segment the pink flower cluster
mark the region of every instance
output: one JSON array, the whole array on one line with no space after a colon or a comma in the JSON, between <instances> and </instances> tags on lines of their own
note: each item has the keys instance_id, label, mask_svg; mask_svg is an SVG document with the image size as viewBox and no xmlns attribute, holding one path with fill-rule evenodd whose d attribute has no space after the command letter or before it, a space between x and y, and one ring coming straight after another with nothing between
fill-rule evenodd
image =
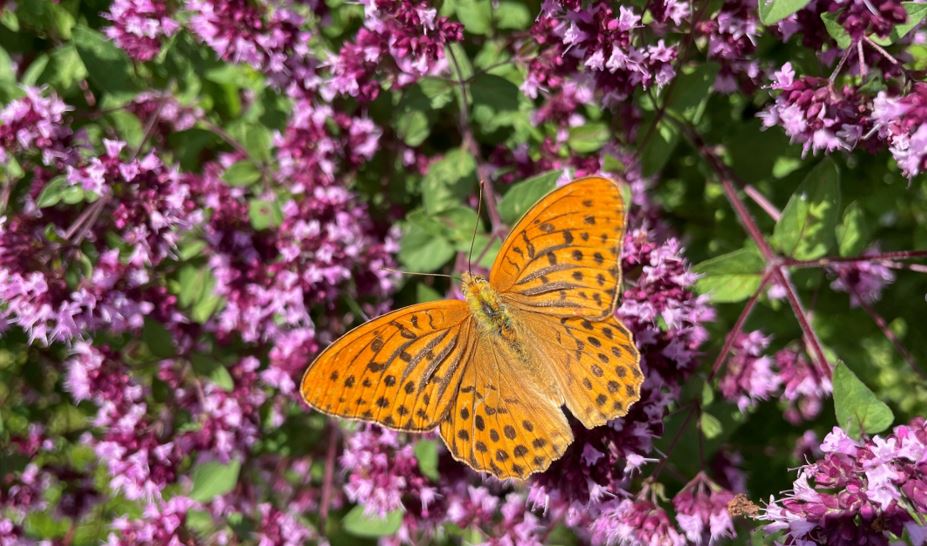
<instances>
[{"instance_id":1,"label":"pink flower cluster","mask_svg":"<svg viewBox=\"0 0 927 546\"><path fill-rule=\"evenodd\" d=\"M440 74L448 67L443 46L463 39L462 25L437 15L437 10L428 3L397 0L365 0L364 26L358 32L354 41L345 44L330 62L331 76L323 90L323 96L329 101L337 95L347 95L362 101L372 101L378 96L381 85L392 82L401 87L415 81L423 76Z\"/></svg>"},{"instance_id":2,"label":"pink flower cluster","mask_svg":"<svg viewBox=\"0 0 927 546\"><path fill-rule=\"evenodd\" d=\"M5 161L12 156L31 156L40 151L41 165L52 166L73 162L73 133L66 121L65 114L72 109L53 93L46 97L41 89L27 86L24 97L11 101L0 112L0 161Z\"/></svg>"},{"instance_id":3,"label":"pink flower cluster","mask_svg":"<svg viewBox=\"0 0 927 546\"><path fill-rule=\"evenodd\" d=\"M780 499L771 499L760 519L767 521L765 531L781 534L780 544L810 545L844 543L867 544L888 544L891 536L900 537L906 532L914 544L923 544L927 536L927 526L923 524L927 511L927 482L924 478L927 467L927 421L918 417L906 425L897 426L885 437L878 436L858 441L849 438L844 431L836 426L820 445L823 457L800 468L792 490Z\"/></svg>"},{"instance_id":4,"label":"pink flower cluster","mask_svg":"<svg viewBox=\"0 0 927 546\"><path fill-rule=\"evenodd\" d=\"M581 67L585 76L591 77L606 106L613 106L623 101L637 88L663 87L676 75L673 63L676 57L676 47L665 44L663 40L644 46L637 45L637 34L642 27L641 16L628 6L619 7L617 13L606 3L595 3L585 10L576 2L548 2L532 30L535 41L551 45L531 67L522 89L529 97L536 97L540 89L555 91L566 82L557 72L575 71ZM676 18L681 20L684 16L677 6L672 11ZM553 57L563 57L569 60L557 61Z\"/></svg>"},{"instance_id":5,"label":"pink flower cluster","mask_svg":"<svg viewBox=\"0 0 927 546\"><path fill-rule=\"evenodd\" d=\"M102 15L114 24L106 29L106 35L133 58L139 61L150 61L160 52L163 40L172 36L179 30L180 26L172 17L165 0L115 0L108 11Z\"/></svg>"}]
</instances>

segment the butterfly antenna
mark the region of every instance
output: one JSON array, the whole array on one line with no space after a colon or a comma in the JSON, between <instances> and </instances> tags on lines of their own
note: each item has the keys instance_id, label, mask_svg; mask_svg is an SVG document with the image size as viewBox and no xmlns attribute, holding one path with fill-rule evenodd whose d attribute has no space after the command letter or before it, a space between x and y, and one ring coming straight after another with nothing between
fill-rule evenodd
<instances>
[{"instance_id":1,"label":"butterfly antenna","mask_svg":"<svg viewBox=\"0 0 927 546\"><path fill-rule=\"evenodd\" d=\"M431 273L411 272L388 267L382 267L386 271L397 273L404 275L420 276L431 277L441 277L453 279L457 278L451 275L435 273Z\"/></svg>"},{"instance_id":2,"label":"butterfly antenna","mask_svg":"<svg viewBox=\"0 0 927 546\"><path fill-rule=\"evenodd\" d=\"M477 217L472 234L471 241L468 253L468 273L472 276L472 255L475 243L475 239L480 222L483 199L483 181L480 179L479 187L478 202Z\"/></svg>"}]
</instances>

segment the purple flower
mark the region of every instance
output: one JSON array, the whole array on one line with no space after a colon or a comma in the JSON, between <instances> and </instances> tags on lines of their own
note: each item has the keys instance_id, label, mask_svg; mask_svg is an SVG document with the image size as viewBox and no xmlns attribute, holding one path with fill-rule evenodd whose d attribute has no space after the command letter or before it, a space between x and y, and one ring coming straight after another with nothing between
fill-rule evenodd
<instances>
[{"instance_id":1,"label":"purple flower","mask_svg":"<svg viewBox=\"0 0 927 546\"><path fill-rule=\"evenodd\" d=\"M112 525L114 532L110 533L105 544L109 546L130 546L148 544L161 544L167 546L182 546L186 543L185 538L186 531L183 527L187 519L190 510L198 507L198 503L191 499L180 496L176 496L162 503L150 503L145 508L141 519L130 519L123 517L117 518Z\"/></svg>"},{"instance_id":2,"label":"purple flower","mask_svg":"<svg viewBox=\"0 0 927 546\"><path fill-rule=\"evenodd\" d=\"M400 87L414 82L423 76L440 74L448 67L443 50L446 44L461 40L463 36L463 26L437 14L436 10L427 3L402 0L365 0L364 27L359 30L355 41L346 43L330 62L331 74L322 91L323 97L329 100L338 95L348 95L366 102L377 98L384 77L387 81L394 81Z\"/></svg>"},{"instance_id":3,"label":"purple flower","mask_svg":"<svg viewBox=\"0 0 927 546\"><path fill-rule=\"evenodd\" d=\"M676 520L689 541L697 545L715 543L722 538L733 538L737 535L727 507L729 502L733 499L734 493L713 482L703 473L698 473L673 499L673 505L676 511Z\"/></svg>"},{"instance_id":4,"label":"purple flower","mask_svg":"<svg viewBox=\"0 0 927 546\"><path fill-rule=\"evenodd\" d=\"M160 52L162 39L171 37L179 28L178 23L171 18L165 0L115 0L103 17L114 24L105 29L105 34L133 58L140 61L150 61Z\"/></svg>"},{"instance_id":5,"label":"purple flower","mask_svg":"<svg viewBox=\"0 0 927 546\"><path fill-rule=\"evenodd\" d=\"M305 544L308 540L318 539L313 529L307 527L294 515L274 507L268 503L261 503L258 508L261 517L259 527L255 534L258 546L299 546Z\"/></svg>"},{"instance_id":6,"label":"purple flower","mask_svg":"<svg viewBox=\"0 0 927 546\"><path fill-rule=\"evenodd\" d=\"M787 348L777 352L774 358L784 386L783 397L789 405L785 413L786 419L794 424L816 417L821 411L824 399L830 396L832 389L830 380L822 375L803 354L793 349Z\"/></svg>"},{"instance_id":7,"label":"purple flower","mask_svg":"<svg viewBox=\"0 0 927 546\"><path fill-rule=\"evenodd\" d=\"M756 48L756 41L759 34L759 22L757 18L755 3L747 0L726 0L719 11L710 19L699 22L696 26L698 33L707 37L708 56L722 64L714 85L716 90L726 93L732 93L742 88L746 91L752 91L756 89L761 71L758 62L751 58Z\"/></svg>"},{"instance_id":8,"label":"purple flower","mask_svg":"<svg viewBox=\"0 0 927 546\"><path fill-rule=\"evenodd\" d=\"M826 154L839 149L848 150L854 148L870 124L867 107L857 89L846 85L841 92L830 86L826 79L808 76L796 78L790 62L786 64L775 74L772 88L781 91L774 103L759 114L765 128L780 125L793 142L803 144L803 156L810 150L814 153L823 150Z\"/></svg>"},{"instance_id":9,"label":"purple flower","mask_svg":"<svg viewBox=\"0 0 927 546\"><path fill-rule=\"evenodd\" d=\"M65 122L65 114L72 109L53 93L44 98L42 90L32 87L25 87L25 97L11 101L0 112L0 161L6 161L9 156L25 157L40 151L42 165L51 166L71 163L76 157L73 148L73 131Z\"/></svg>"},{"instance_id":10,"label":"purple flower","mask_svg":"<svg viewBox=\"0 0 927 546\"><path fill-rule=\"evenodd\" d=\"M862 303L871 304L881 299L881 295L884 288L895 280L895 275L890 268L877 261L855 261L851 263L843 263L835 264L828 268L830 272L837 276L829 285L833 290L848 293L850 298L851 307L857 307ZM864 254L877 254L879 249L869 249Z\"/></svg>"},{"instance_id":11,"label":"purple flower","mask_svg":"<svg viewBox=\"0 0 927 546\"><path fill-rule=\"evenodd\" d=\"M344 489L348 498L364 507L365 513L381 517L403 506L403 496L412 491L419 497L423 515L427 516L429 506L436 497L434 487L418 472L418 465L412 445L400 443L398 433L371 424L349 436L345 449L340 458L341 466L349 474Z\"/></svg>"},{"instance_id":12,"label":"purple flower","mask_svg":"<svg viewBox=\"0 0 927 546\"><path fill-rule=\"evenodd\" d=\"M632 544L644 546L681 546L686 544L686 539L673 525L671 519L664 510L649 500L638 500L624 499L604 502L600 514L595 520L590 528L593 542L605 544Z\"/></svg>"},{"instance_id":13,"label":"purple flower","mask_svg":"<svg viewBox=\"0 0 927 546\"><path fill-rule=\"evenodd\" d=\"M559 74L573 72L581 67L592 79L606 106L617 106L637 88L663 87L675 76L674 62L676 57L676 45L666 45L663 40L645 45L636 40L641 24L641 16L628 6L619 6L617 14L607 3L595 3L584 10L579 4L567 1L547 4L532 29L532 37L540 43L551 43L552 49L530 65L528 77L522 88L530 96L537 96L536 90L542 86L559 87L566 81ZM566 61L558 61L554 56L567 57Z\"/></svg>"},{"instance_id":14,"label":"purple flower","mask_svg":"<svg viewBox=\"0 0 927 546\"><path fill-rule=\"evenodd\" d=\"M927 170L927 84L918 82L913 85L910 93L902 97L890 97L883 91L874 99L872 116L879 136L889 144L889 149L905 176L912 178Z\"/></svg>"},{"instance_id":15,"label":"purple flower","mask_svg":"<svg viewBox=\"0 0 927 546\"><path fill-rule=\"evenodd\" d=\"M766 400L780 388L781 380L772 367L773 362L772 358L763 354L770 342L771 338L764 336L761 331L754 331L746 334L742 333L736 338L732 347L732 355L726 363L725 372L719 382L719 389L725 398L735 403L742 412L756 405L758 401Z\"/></svg>"},{"instance_id":16,"label":"purple flower","mask_svg":"<svg viewBox=\"0 0 927 546\"><path fill-rule=\"evenodd\" d=\"M801 466L792 490L780 499L771 499L760 519L769 522L764 529L769 532L783 532L785 544L813 545L842 543L887 545L891 538L900 537L906 529L917 545L921 543L925 530L922 523L927 511L923 493L923 473L927 459L927 426L923 418L916 418L910 424L898 426L885 438L877 436L859 441L852 440L837 426L821 443L822 459Z\"/></svg>"}]
</instances>

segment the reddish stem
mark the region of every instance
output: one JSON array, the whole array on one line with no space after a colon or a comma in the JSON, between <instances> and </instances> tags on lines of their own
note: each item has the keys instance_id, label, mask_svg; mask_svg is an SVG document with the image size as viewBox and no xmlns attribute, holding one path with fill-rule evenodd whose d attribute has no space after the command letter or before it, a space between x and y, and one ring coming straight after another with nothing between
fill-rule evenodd
<instances>
[{"instance_id":1,"label":"reddish stem","mask_svg":"<svg viewBox=\"0 0 927 546\"><path fill-rule=\"evenodd\" d=\"M763 277L759 286L747 302L731 331L727 335L725 342L721 350L717 356L713 364L707 379L709 382L717 375L730 352L737 337L741 332L745 323L769 282L772 276L771 272L766 272Z\"/></svg>"},{"instance_id":2,"label":"reddish stem","mask_svg":"<svg viewBox=\"0 0 927 546\"><path fill-rule=\"evenodd\" d=\"M324 531L326 521L328 516L332 498L334 470L339 434L338 426L330 421L329 425L330 429L327 449L320 510L320 529Z\"/></svg>"},{"instance_id":3,"label":"reddish stem","mask_svg":"<svg viewBox=\"0 0 927 546\"><path fill-rule=\"evenodd\" d=\"M861 308L866 312L881 331L884 336L892 343L896 350L908 364L914 372L920 376L922 380L927 379L927 374L918 366L915 358L911 352L905 347L888 325L882 316L868 303L863 298L859 292L855 287L851 286L849 288L859 303Z\"/></svg>"},{"instance_id":4,"label":"reddish stem","mask_svg":"<svg viewBox=\"0 0 927 546\"><path fill-rule=\"evenodd\" d=\"M927 250L913 250L911 251L895 251L876 254L847 257L826 257L813 260L802 260L788 259L784 260L783 265L802 268L807 267L825 267L837 263L872 262L884 260L897 260L927 258Z\"/></svg>"},{"instance_id":5,"label":"reddish stem","mask_svg":"<svg viewBox=\"0 0 927 546\"><path fill-rule=\"evenodd\" d=\"M473 156L477 166L477 174L479 178L485 200L488 215L490 219L493 234L502 236L507 231L499 213L496 198L496 194L492 185L489 175L482 162L479 146L473 134L470 122L469 111L469 96L467 83L453 48L447 48L457 76L457 81L461 90L459 121L464 146Z\"/></svg>"}]
</instances>

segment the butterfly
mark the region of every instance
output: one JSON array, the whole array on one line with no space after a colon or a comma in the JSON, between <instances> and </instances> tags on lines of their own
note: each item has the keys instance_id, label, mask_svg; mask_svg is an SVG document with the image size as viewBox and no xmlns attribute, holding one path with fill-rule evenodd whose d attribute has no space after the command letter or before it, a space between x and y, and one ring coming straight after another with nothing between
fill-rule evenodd
<instances>
[{"instance_id":1,"label":"butterfly","mask_svg":"<svg viewBox=\"0 0 927 546\"><path fill-rule=\"evenodd\" d=\"M620 254L627 221L621 187L616 181L596 176L577 179L545 195L519 220L501 246L488 277L463 273L461 285L464 300L451 299L415 304L372 319L337 339L310 364L301 381L301 396L313 408L329 415L378 423L395 430L414 432L437 430L455 459L500 478L523 478L546 469L565 452L573 439L562 405L588 429L626 414L639 397L643 378L638 351L629 330L614 316L621 283Z\"/></svg>"}]
</instances>

